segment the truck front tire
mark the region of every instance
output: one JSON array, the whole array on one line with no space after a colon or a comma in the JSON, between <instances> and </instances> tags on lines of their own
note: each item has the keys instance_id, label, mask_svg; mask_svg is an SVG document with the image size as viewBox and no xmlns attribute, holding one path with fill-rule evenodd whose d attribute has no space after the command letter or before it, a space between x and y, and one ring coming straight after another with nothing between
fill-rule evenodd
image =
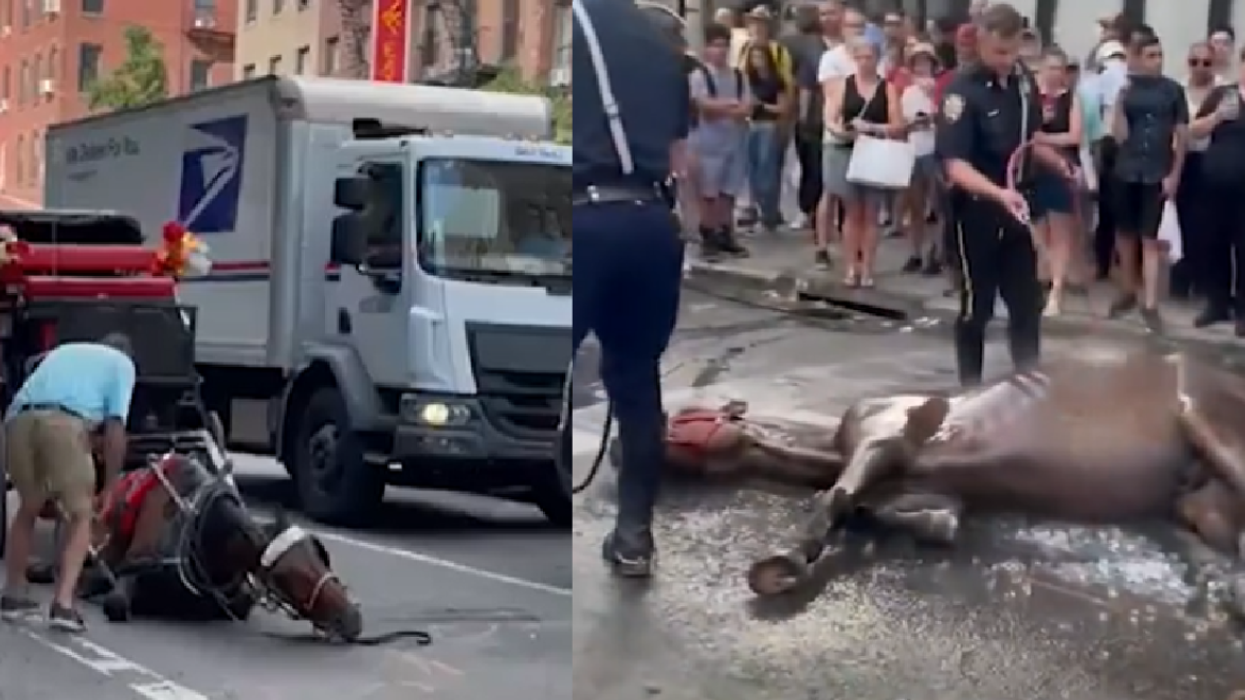
<instances>
[{"instance_id":1,"label":"truck front tire","mask_svg":"<svg viewBox=\"0 0 1245 700\"><path fill-rule=\"evenodd\" d=\"M560 528L570 528L572 517L573 434L568 421L563 420L563 428L559 431L557 452L552 468L537 476L533 484L532 500L552 524Z\"/></svg>"},{"instance_id":2,"label":"truck front tire","mask_svg":"<svg viewBox=\"0 0 1245 700\"><path fill-rule=\"evenodd\" d=\"M362 441L351 429L344 401L335 387L325 387L313 393L298 424L297 441L291 466L301 505L306 514L317 521L334 525L358 525L366 523L376 512L383 499L385 484L381 470L365 461Z\"/></svg>"}]
</instances>

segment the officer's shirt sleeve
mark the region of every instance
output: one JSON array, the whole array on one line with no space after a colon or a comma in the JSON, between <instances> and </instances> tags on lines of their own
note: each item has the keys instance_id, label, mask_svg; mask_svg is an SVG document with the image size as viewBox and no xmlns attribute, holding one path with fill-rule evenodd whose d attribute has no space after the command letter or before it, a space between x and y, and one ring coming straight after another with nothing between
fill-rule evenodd
<instances>
[{"instance_id":1,"label":"officer's shirt sleeve","mask_svg":"<svg viewBox=\"0 0 1245 700\"><path fill-rule=\"evenodd\" d=\"M972 104L970 87L963 77L955 77L947 87L944 93L937 118L935 135L936 151L941 160L971 160L974 148L974 108Z\"/></svg>"},{"instance_id":2,"label":"officer's shirt sleeve","mask_svg":"<svg viewBox=\"0 0 1245 700\"><path fill-rule=\"evenodd\" d=\"M1187 96L1184 87L1174 80L1170 82L1174 109L1174 124L1177 126L1187 126L1190 121L1190 115Z\"/></svg>"}]
</instances>

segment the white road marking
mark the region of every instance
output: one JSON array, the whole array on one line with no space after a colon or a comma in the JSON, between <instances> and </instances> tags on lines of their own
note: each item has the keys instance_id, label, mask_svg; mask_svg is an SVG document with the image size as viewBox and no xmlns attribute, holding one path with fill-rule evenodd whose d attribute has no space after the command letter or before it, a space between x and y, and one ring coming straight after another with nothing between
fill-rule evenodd
<instances>
[{"instance_id":1,"label":"white road marking","mask_svg":"<svg viewBox=\"0 0 1245 700\"><path fill-rule=\"evenodd\" d=\"M148 700L209 700L207 696L179 684L138 663L128 659L82 636L66 636L56 638L27 627L18 627L21 633L47 648L58 653L107 678L125 683L134 693Z\"/></svg>"},{"instance_id":2,"label":"white road marking","mask_svg":"<svg viewBox=\"0 0 1245 700\"><path fill-rule=\"evenodd\" d=\"M349 545L370 552L391 556L413 562L427 565L503 584L562 597L573 597L573 589L555 586L508 575L393 546L385 545L333 532L314 530L316 535L322 539Z\"/></svg>"}]
</instances>

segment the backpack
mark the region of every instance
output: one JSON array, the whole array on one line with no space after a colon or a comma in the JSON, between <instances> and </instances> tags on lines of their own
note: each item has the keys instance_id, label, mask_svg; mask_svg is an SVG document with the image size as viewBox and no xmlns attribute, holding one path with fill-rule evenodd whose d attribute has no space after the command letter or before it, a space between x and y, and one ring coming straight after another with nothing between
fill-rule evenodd
<instances>
[{"instance_id":1,"label":"backpack","mask_svg":"<svg viewBox=\"0 0 1245 700\"><path fill-rule=\"evenodd\" d=\"M708 96L716 98L718 95L718 89L715 78L710 70L703 63L697 65L695 70L701 74L704 79ZM735 78L736 91L735 95L742 95L743 91L744 80L742 71L737 68L731 68ZM700 120L698 112L693 104L691 120L692 127L699 126Z\"/></svg>"}]
</instances>

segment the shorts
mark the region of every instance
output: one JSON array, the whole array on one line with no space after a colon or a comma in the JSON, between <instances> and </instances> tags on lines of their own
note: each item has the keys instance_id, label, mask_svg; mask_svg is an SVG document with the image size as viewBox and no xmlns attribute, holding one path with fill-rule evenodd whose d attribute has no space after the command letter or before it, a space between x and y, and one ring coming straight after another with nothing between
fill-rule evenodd
<instances>
[{"instance_id":1,"label":"shorts","mask_svg":"<svg viewBox=\"0 0 1245 700\"><path fill-rule=\"evenodd\" d=\"M1116 180L1113 184L1111 205L1117 235L1153 239L1157 238L1162 218L1165 200L1160 183L1145 183L1127 182Z\"/></svg>"},{"instance_id":2,"label":"shorts","mask_svg":"<svg viewBox=\"0 0 1245 700\"><path fill-rule=\"evenodd\" d=\"M80 418L57 411L29 410L18 413L5 423L5 451L9 477L24 504L56 500L67 515L74 516L89 516L92 512L96 486L96 475L88 423Z\"/></svg>"},{"instance_id":3,"label":"shorts","mask_svg":"<svg viewBox=\"0 0 1245 700\"><path fill-rule=\"evenodd\" d=\"M1074 186L1069 183L1054 176L1042 174L1036 180L1033 187L1032 203L1033 215L1035 219L1044 217L1049 214L1071 214L1074 210Z\"/></svg>"},{"instance_id":4,"label":"shorts","mask_svg":"<svg viewBox=\"0 0 1245 700\"><path fill-rule=\"evenodd\" d=\"M847 180L847 173L852 155L852 148L828 143L823 150L822 160L824 193L835 196L845 203L865 201L881 205L891 193L883 189L852 183Z\"/></svg>"},{"instance_id":5,"label":"shorts","mask_svg":"<svg viewBox=\"0 0 1245 700\"><path fill-rule=\"evenodd\" d=\"M706 199L715 199L722 196L734 198L738 197L744 192L747 176L745 151L742 147L737 149L730 149L717 152L709 152L701 151L696 153L694 163L696 184L700 197Z\"/></svg>"},{"instance_id":6,"label":"shorts","mask_svg":"<svg viewBox=\"0 0 1245 700\"><path fill-rule=\"evenodd\" d=\"M936 155L930 154L917 157L914 162L913 177L914 182L918 180L928 183L936 183L941 181L943 177L943 170L940 162Z\"/></svg>"}]
</instances>

